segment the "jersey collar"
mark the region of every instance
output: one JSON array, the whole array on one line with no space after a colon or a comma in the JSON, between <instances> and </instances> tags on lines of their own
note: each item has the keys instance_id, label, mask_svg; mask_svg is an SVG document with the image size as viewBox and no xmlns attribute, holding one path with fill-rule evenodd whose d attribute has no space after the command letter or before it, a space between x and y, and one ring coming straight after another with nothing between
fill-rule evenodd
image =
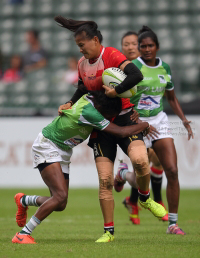
<instances>
[{"instance_id":1,"label":"jersey collar","mask_svg":"<svg viewBox=\"0 0 200 258\"><path fill-rule=\"evenodd\" d=\"M146 65L146 63L140 58L142 57L139 57L137 58L139 62L140 62L147 67L150 68L154 69L160 67L162 64L162 59L161 61L160 57L156 57L157 60L158 58L159 62L157 66L150 66Z\"/></svg>"}]
</instances>

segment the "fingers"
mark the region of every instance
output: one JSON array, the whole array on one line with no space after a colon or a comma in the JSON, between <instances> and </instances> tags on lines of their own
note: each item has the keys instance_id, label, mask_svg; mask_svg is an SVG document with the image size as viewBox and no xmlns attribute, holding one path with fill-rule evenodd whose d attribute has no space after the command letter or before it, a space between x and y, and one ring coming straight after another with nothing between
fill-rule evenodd
<instances>
[{"instance_id":1,"label":"fingers","mask_svg":"<svg viewBox=\"0 0 200 258\"><path fill-rule=\"evenodd\" d=\"M152 138L154 139L158 138L159 133L160 134L155 127L151 126L150 127L150 133L149 133Z\"/></svg>"},{"instance_id":2,"label":"fingers","mask_svg":"<svg viewBox=\"0 0 200 258\"><path fill-rule=\"evenodd\" d=\"M111 88L105 85L102 85L103 88L107 91L109 91Z\"/></svg>"}]
</instances>

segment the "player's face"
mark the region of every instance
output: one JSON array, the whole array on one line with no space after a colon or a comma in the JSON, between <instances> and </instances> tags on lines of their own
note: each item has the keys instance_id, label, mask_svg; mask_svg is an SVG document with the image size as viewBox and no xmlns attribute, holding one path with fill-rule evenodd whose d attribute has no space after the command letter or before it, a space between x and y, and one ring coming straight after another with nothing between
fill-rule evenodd
<instances>
[{"instance_id":1,"label":"player's face","mask_svg":"<svg viewBox=\"0 0 200 258\"><path fill-rule=\"evenodd\" d=\"M151 61L155 59L156 57L156 56L158 49L154 41L149 37L146 38L141 41L139 48L140 52L142 58L147 61Z\"/></svg>"},{"instance_id":2,"label":"player's face","mask_svg":"<svg viewBox=\"0 0 200 258\"><path fill-rule=\"evenodd\" d=\"M138 50L138 37L135 35L128 35L130 36L126 36L122 41L122 52L127 58L127 59L131 61L137 58L140 54Z\"/></svg>"},{"instance_id":3,"label":"player's face","mask_svg":"<svg viewBox=\"0 0 200 258\"><path fill-rule=\"evenodd\" d=\"M85 32L82 33L77 35L75 38L76 43L80 50L80 53L82 53L86 59L94 59L98 57L99 55L100 48L100 44L97 37L91 38L93 39L88 39L86 36Z\"/></svg>"}]
</instances>

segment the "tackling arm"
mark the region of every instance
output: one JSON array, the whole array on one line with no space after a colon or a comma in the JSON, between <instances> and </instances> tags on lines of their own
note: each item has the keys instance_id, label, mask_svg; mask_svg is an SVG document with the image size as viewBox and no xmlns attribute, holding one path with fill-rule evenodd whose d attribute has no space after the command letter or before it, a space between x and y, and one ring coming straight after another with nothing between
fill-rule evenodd
<instances>
[{"instance_id":1,"label":"tackling arm","mask_svg":"<svg viewBox=\"0 0 200 258\"><path fill-rule=\"evenodd\" d=\"M149 127L149 123L147 122L143 122L135 125L126 126L120 127L122 126L117 126L116 124L112 123L109 124L103 131L114 135L118 137L123 138L131 136L139 133L144 131Z\"/></svg>"}]
</instances>

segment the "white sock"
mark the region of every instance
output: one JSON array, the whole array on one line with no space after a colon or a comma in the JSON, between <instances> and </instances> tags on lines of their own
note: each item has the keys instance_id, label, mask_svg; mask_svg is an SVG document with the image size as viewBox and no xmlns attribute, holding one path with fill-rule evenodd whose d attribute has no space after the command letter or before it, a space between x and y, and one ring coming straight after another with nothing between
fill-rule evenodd
<instances>
[{"instance_id":1,"label":"white sock","mask_svg":"<svg viewBox=\"0 0 200 258\"><path fill-rule=\"evenodd\" d=\"M168 216L169 223L169 227L172 226L176 225L178 218L178 214L176 213L169 213Z\"/></svg>"},{"instance_id":2,"label":"white sock","mask_svg":"<svg viewBox=\"0 0 200 258\"><path fill-rule=\"evenodd\" d=\"M32 216L32 217L28 223L27 223L19 234L22 234L27 233L29 236L35 228L41 223L39 219L34 216Z\"/></svg>"},{"instance_id":3,"label":"white sock","mask_svg":"<svg viewBox=\"0 0 200 258\"><path fill-rule=\"evenodd\" d=\"M130 171L126 170L128 169L124 169L120 171L120 175L122 179L126 181L126 173Z\"/></svg>"},{"instance_id":4,"label":"white sock","mask_svg":"<svg viewBox=\"0 0 200 258\"><path fill-rule=\"evenodd\" d=\"M20 200L20 202L24 207L29 206L34 206L38 207L39 206L36 201L39 196L33 195L34 196L26 195L25 199L23 199L23 196Z\"/></svg>"}]
</instances>

